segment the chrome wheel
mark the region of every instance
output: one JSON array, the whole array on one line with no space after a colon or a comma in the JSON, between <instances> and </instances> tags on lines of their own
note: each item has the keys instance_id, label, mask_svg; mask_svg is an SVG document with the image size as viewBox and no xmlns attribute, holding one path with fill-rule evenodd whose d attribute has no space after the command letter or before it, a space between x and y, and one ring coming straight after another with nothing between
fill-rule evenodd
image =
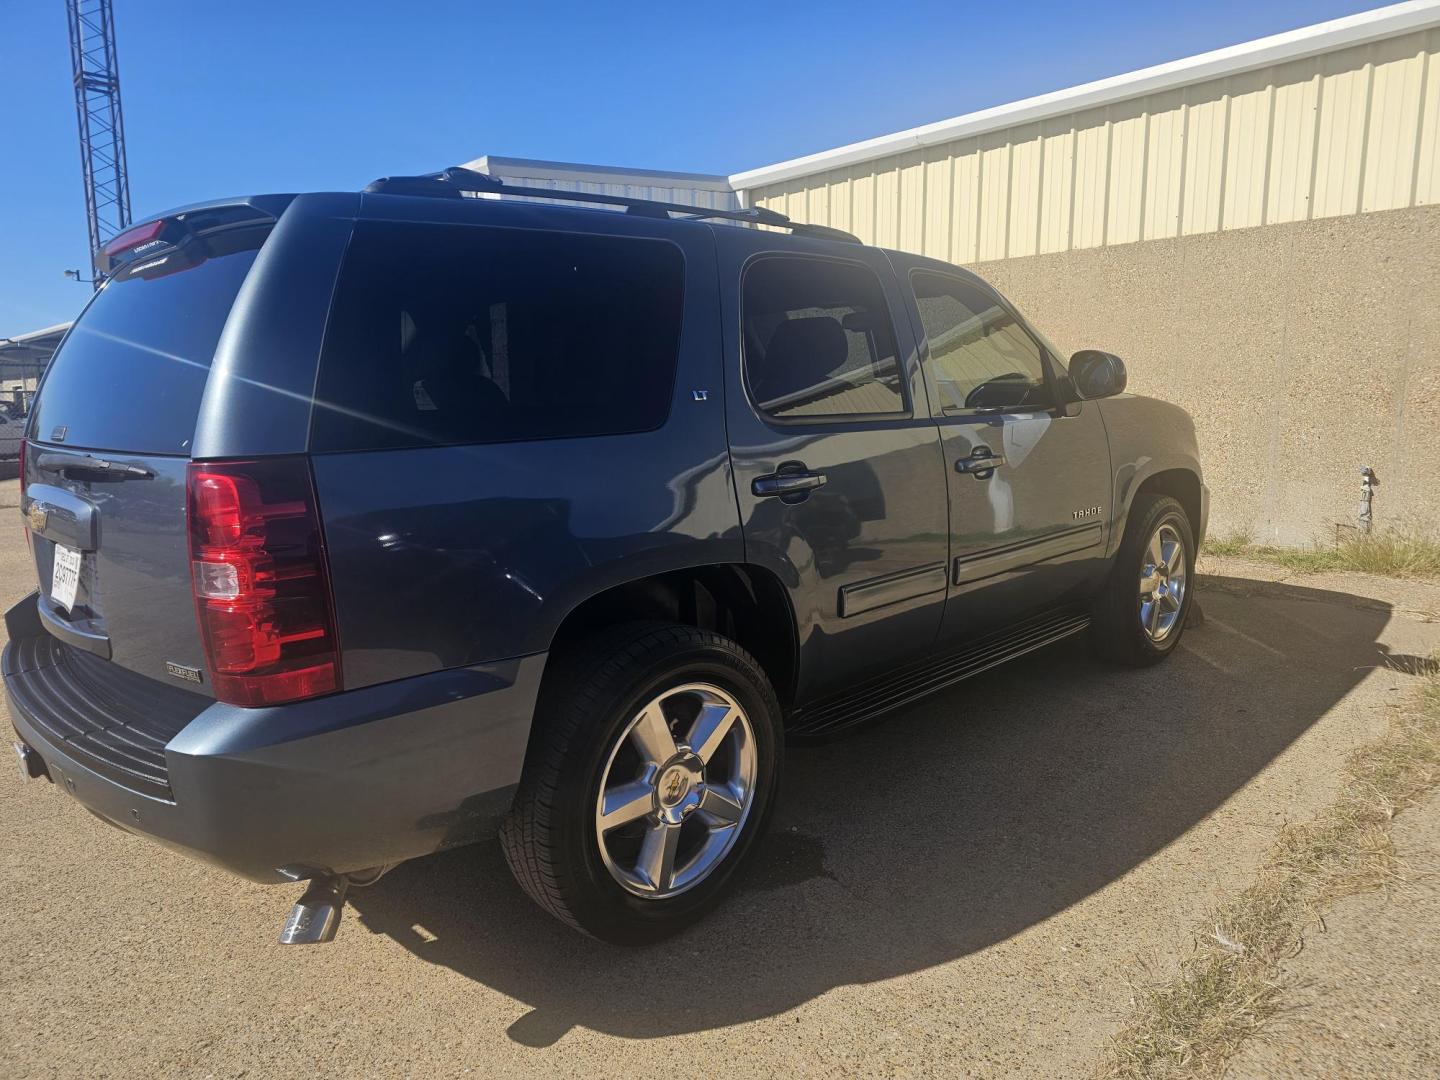
<instances>
[{"instance_id":1,"label":"chrome wheel","mask_svg":"<svg viewBox=\"0 0 1440 1080\"><path fill-rule=\"evenodd\" d=\"M755 738L749 719L731 694L710 683L690 683L665 691L646 704L622 731L605 764L595 811L595 828L602 860L613 878L628 892L650 899L668 899L700 883L721 863L741 833L753 801L757 769Z\"/></svg>"},{"instance_id":2,"label":"chrome wheel","mask_svg":"<svg viewBox=\"0 0 1440 1080\"><path fill-rule=\"evenodd\" d=\"M1174 632L1182 610L1187 583L1187 564L1184 544L1179 532L1173 524L1162 522L1151 536L1144 551L1139 584L1139 616L1141 627L1153 642L1162 642Z\"/></svg>"}]
</instances>

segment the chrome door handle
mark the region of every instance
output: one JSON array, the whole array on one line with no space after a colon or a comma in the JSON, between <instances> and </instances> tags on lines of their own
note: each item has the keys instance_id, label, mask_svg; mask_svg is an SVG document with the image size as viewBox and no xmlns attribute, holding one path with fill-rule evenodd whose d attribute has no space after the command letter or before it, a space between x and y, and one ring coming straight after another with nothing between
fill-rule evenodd
<instances>
[{"instance_id":1,"label":"chrome door handle","mask_svg":"<svg viewBox=\"0 0 1440 1080\"><path fill-rule=\"evenodd\" d=\"M970 457L957 459L955 466L957 472L977 474L993 472L994 468L1007 464L1004 454L994 454L983 448L979 448Z\"/></svg>"}]
</instances>

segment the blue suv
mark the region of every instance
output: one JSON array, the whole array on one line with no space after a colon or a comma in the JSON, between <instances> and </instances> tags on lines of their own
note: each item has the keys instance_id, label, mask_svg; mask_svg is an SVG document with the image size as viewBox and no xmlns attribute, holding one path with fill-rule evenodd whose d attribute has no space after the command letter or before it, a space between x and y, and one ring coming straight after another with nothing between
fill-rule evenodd
<instances>
[{"instance_id":1,"label":"blue suv","mask_svg":"<svg viewBox=\"0 0 1440 1080\"><path fill-rule=\"evenodd\" d=\"M347 892L408 859L498 834L518 882L542 906L575 928L616 943L656 940L690 923L716 902L753 851L776 799L785 740L839 733L1006 660L1086 630L1105 656L1150 665L1175 650L1193 603L1193 558L1208 512L1191 419L1175 406L1125 393L1124 364L1106 352L1062 355L997 292L969 271L758 210L721 211L582 193L510 188L483 174L454 170L378 181L363 192L260 196L186 206L129 230L107 248L108 278L64 340L38 392L22 453L22 512L41 587L8 612L3 674L23 773L50 780L103 819L261 882L310 881L281 938L300 943L332 937Z\"/></svg>"}]
</instances>

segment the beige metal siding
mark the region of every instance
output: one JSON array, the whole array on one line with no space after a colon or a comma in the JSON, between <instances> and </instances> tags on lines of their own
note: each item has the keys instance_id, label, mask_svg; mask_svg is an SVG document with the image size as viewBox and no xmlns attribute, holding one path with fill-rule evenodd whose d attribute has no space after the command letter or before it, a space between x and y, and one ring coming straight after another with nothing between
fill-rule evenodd
<instances>
[{"instance_id":1,"label":"beige metal siding","mask_svg":"<svg viewBox=\"0 0 1440 1080\"><path fill-rule=\"evenodd\" d=\"M738 200L730 193L693 188L687 186L634 183L583 181L556 178L542 175L508 175L501 173L499 177L509 184L565 191L575 191L661 201L702 208L732 209L738 207Z\"/></svg>"},{"instance_id":2,"label":"beige metal siding","mask_svg":"<svg viewBox=\"0 0 1440 1080\"><path fill-rule=\"evenodd\" d=\"M979 214L981 201L980 178L980 152L977 145L962 149L957 148L952 157L954 168L952 179L953 184L950 251L950 261L959 263L976 262L979 256L977 243Z\"/></svg>"},{"instance_id":3,"label":"beige metal siding","mask_svg":"<svg viewBox=\"0 0 1440 1080\"><path fill-rule=\"evenodd\" d=\"M1145 168L1147 112L1139 103L1111 107L1109 160L1105 231L1102 243L1114 244L1135 242L1141 238L1141 214L1147 177Z\"/></svg>"},{"instance_id":4,"label":"beige metal siding","mask_svg":"<svg viewBox=\"0 0 1440 1080\"><path fill-rule=\"evenodd\" d=\"M1110 159L1109 153L1110 125L1104 109L1081 117L1076 129L1076 151L1075 188L1072 194L1071 247L1088 248L1104 245L1105 221Z\"/></svg>"},{"instance_id":5,"label":"beige metal siding","mask_svg":"<svg viewBox=\"0 0 1440 1080\"><path fill-rule=\"evenodd\" d=\"M1310 179L1314 169L1320 77L1312 62L1284 67L1277 76L1274 92L1270 151L1268 161L1269 176L1266 195L1267 224L1287 223L1306 219L1310 195Z\"/></svg>"},{"instance_id":6,"label":"beige metal siding","mask_svg":"<svg viewBox=\"0 0 1440 1080\"><path fill-rule=\"evenodd\" d=\"M511 185L654 200L712 209L737 209L740 205L739 197L725 177L678 173L654 173L610 167L503 157L488 155L469 161L466 167L494 176Z\"/></svg>"},{"instance_id":7,"label":"beige metal siding","mask_svg":"<svg viewBox=\"0 0 1440 1080\"><path fill-rule=\"evenodd\" d=\"M1440 51L1432 47L1426 55L1426 62L1420 121L1420 136L1415 193L1412 199L1417 205L1440 202Z\"/></svg>"},{"instance_id":8,"label":"beige metal siding","mask_svg":"<svg viewBox=\"0 0 1440 1080\"><path fill-rule=\"evenodd\" d=\"M1070 211L1075 170L1075 155L1076 135L1072 128L1062 120L1044 121L1041 200L1040 204L1039 245L1041 253L1051 253L1066 250L1070 245Z\"/></svg>"},{"instance_id":9,"label":"beige metal siding","mask_svg":"<svg viewBox=\"0 0 1440 1080\"><path fill-rule=\"evenodd\" d=\"M1220 223L1225 161L1225 140L1229 111L1229 100L1226 94L1214 94L1210 85L1187 88L1187 139L1182 206L1182 234L1191 235L1217 231Z\"/></svg>"},{"instance_id":10,"label":"beige metal siding","mask_svg":"<svg viewBox=\"0 0 1440 1080\"><path fill-rule=\"evenodd\" d=\"M948 155L933 152L926 158L924 191L925 200L922 218L924 229L922 254L943 260L949 260L951 199L953 168L952 160Z\"/></svg>"},{"instance_id":11,"label":"beige metal siding","mask_svg":"<svg viewBox=\"0 0 1440 1080\"><path fill-rule=\"evenodd\" d=\"M967 263L1429 204L1440 201L1440 29L1432 28L1165 91L751 189L746 204L772 207L800 220L845 227L867 241Z\"/></svg>"},{"instance_id":12,"label":"beige metal siding","mask_svg":"<svg viewBox=\"0 0 1440 1080\"><path fill-rule=\"evenodd\" d=\"M1428 52L1418 41L1399 39L1374 45L1370 114L1370 120L1365 148L1365 176L1360 210L1367 212L1411 206L1411 193L1418 148L1423 82Z\"/></svg>"},{"instance_id":13,"label":"beige metal siding","mask_svg":"<svg viewBox=\"0 0 1440 1080\"><path fill-rule=\"evenodd\" d=\"M1180 203L1183 187L1186 112L1183 92L1175 91L1153 97L1148 117L1145 174L1148 178L1144 207L1143 239L1169 238L1178 235L1180 223Z\"/></svg>"},{"instance_id":14,"label":"beige metal siding","mask_svg":"<svg viewBox=\"0 0 1440 1080\"><path fill-rule=\"evenodd\" d=\"M1008 220L1008 257L1016 257L1035 254L1038 250L1038 240L1043 144L1037 124L1017 134L1017 139L1011 150L1010 192Z\"/></svg>"}]
</instances>

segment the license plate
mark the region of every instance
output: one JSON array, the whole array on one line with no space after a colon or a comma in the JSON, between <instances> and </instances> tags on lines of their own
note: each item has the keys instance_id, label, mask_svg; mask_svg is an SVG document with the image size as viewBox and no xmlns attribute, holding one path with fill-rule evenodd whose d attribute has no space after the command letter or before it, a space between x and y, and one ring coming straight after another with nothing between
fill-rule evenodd
<instances>
[{"instance_id":1,"label":"license plate","mask_svg":"<svg viewBox=\"0 0 1440 1080\"><path fill-rule=\"evenodd\" d=\"M54 554L51 598L68 612L74 606L82 564L82 555L80 551L57 544L54 549Z\"/></svg>"}]
</instances>

